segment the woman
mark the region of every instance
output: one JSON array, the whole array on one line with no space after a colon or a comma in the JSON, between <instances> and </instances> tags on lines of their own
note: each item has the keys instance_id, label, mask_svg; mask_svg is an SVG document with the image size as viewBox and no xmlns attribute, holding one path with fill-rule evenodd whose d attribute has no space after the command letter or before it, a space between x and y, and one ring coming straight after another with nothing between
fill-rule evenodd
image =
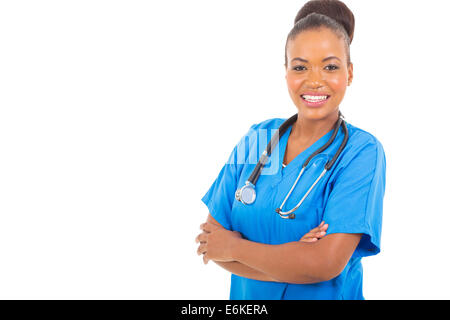
<instances>
[{"instance_id":1,"label":"woman","mask_svg":"<svg viewBox=\"0 0 450 320\"><path fill-rule=\"evenodd\" d=\"M207 221L201 225L202 233L197 236L198 254L202 254L205 263L211 260L232 273L230 299L363 299L361 258L379 253L382 215L382 207L385 185L385 157L382 145L373 135L350 124L341 125L339 106L354 76L349 47L353 36L354 24L353 14L342 2L335 0L315 0L307 3L298 13L293 28L287 38L285 56L286 78L289 93L298 111L294 121L280 137L269 156L271 163L265 166L255 184L256 198L245 201L234 192L241 190L255 168L255 164L248 160L256 150L262 134L279 128L287 119L270 119L252 126L247 136L258 135L256 139L243 138L234 149L227 164L202 199L210 211ZM297 205L306 193L306 196L293 214L285 214ZM323 167L338 155L328 172ZM302 166L309 157L305 170L296 184ZM333 141L324 151L314 154L329 141Z\"/></svg>"}]
</instances>

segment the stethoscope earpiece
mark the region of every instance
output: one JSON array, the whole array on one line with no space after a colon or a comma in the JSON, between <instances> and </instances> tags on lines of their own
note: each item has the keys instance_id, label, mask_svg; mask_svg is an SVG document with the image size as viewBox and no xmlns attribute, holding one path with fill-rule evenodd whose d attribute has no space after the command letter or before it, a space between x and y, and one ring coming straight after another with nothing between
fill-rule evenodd
<instances>
[{"instance_id":1,"label":"stethoscope earpiece","mask_svg":"<svg viewBox=\"0 0 450 320\"><path fill-rule=\"evenodd\" d=\"M287 215L283 213L282 214L281 208L277 208L275 211L278 213L281 218L286 219L295 219L295 217L296 217L294 213L291 213Z\"/></svg>"}]
</instances>

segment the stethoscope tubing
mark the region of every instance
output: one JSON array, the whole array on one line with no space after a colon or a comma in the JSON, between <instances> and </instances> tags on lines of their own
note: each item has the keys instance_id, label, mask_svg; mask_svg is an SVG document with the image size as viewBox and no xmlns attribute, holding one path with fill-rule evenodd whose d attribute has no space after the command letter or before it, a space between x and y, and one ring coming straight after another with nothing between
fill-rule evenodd
<instances>
[{"instance_id":1,"label":"stethoscope tubing","mask_svg":"<svg viewBox=\"0 0 450 320\"><path fill-rule=\"evenodd\" d=\"M334 130L331 137L324 145L309 156L303 163L302 168L293 185L284 199L280 207L275 210L279 215L281 217L285 219L294 219L295 217L294 211L298 209L313 189L322 178L328 170L330 170L345 147L349 138L348 131L344 118L339 110L339 118L336 123ZM311 159L325 150L333 143L339 131L340 127L342 127L344 134L344 138L333 158L325 164L324 169L295 207L288 211L283 212L282 209L306 169ZM245 204L252 204L256 197L256 183L261 173L271 154L272 149L275 148L281 136L286 132L288 128L296 122L298 115L296 114L285 121L275 133L271 139L265 150L262 154L258 162L244 186L236 191L236 199ZM250 200L247 200L248 194L247 190L249 190L251 195Z\"/></svg>"}]
</instances>

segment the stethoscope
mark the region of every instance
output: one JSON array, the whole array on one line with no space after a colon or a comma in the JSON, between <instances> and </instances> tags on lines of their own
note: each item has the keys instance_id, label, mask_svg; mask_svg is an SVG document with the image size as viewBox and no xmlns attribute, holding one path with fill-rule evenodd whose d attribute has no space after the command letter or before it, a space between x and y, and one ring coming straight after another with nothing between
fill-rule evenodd
<instances>
[{"instance_id":1,"label":"stethoscope","mask_svg":"<svg viewBox=\"0 0 450 320\"><path fill-rule=\"evenodd\" d=\"M343 116L339 110L339 118L335 125L333 133L329 140L320 148L313 153L306 159L298 176L290 190L286 196L280 207L275 210L281 218L288 219L295 219L295 215L293 212L298 209L316 185L325 174L332 167L344 148L348 140L348 130ZM324 169L295 207L288 211L284 212L282 210L284 205L290 196L311 159L325 150L332 144L336 137L340 128L342 127L344 134L344 139L332 159L325 164ZM256 198L256 191L255 189L256 183L261 173L271 154L273 148L275 148L282 135L286 132L288 128L296 122L298 114L296 114L284 122L272 137L264 152L262 154L256 166L244 186L236 190L235 195L235 199L246 205L253 204Z\"/></svg>"}]
</instances>

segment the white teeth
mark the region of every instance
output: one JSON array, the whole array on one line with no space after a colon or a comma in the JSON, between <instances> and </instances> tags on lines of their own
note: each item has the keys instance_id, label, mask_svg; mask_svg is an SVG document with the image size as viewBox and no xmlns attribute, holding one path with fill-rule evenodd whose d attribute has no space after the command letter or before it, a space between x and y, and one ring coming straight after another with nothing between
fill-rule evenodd
<instances>
[{"instance_id":1,"label":"white teeth","mask_svg":"<svg viewBox=\"0 0 450 320\"><path fill-rule=\"evenodd\" d=\"M305 100L313 102L322 101L327 99L327 96L316 96L306 95L302 95L302 96Z\"/></svg>"}]
</instances>

